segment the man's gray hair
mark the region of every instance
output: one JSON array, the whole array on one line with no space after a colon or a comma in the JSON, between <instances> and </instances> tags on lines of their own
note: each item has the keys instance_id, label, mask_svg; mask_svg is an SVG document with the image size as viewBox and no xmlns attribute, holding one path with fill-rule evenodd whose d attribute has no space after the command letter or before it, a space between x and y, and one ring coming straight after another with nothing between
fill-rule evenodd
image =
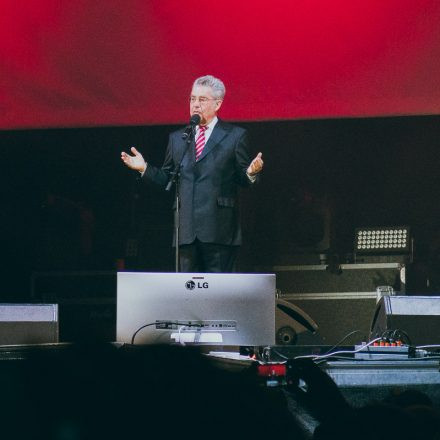
<instances>
[{"instance_id":1,"label":"man's gray hair","mask_svg":"<svg viewBox=\"0 0 440 440\"><path fill-rule=\"evenodd\" d=\"M199 85L202 86L206 86L210 87L213 91L213 96L217 99L223 100L226 92L224 84L221 80L211 75L207 75L200 77L195 80L193 86Z\"/></svg>"}]
</instances>

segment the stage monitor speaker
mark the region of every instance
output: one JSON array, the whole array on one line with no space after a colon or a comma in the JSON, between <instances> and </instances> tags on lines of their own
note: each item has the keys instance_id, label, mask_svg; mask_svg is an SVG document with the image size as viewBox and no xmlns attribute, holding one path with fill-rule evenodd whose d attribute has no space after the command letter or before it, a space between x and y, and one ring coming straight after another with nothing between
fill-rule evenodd
<instances>
[{"instance_id":1,"label":"stage monitor speaker","mask_svg":"<svg viewBox=\"0 0 440 440\"><path fill-rule=\"evenodd\" d=\"M16 345L31 344L54 343L58 343L58 306L55 304L0 304L0 345Z\"/></svg>"},{"instance_id":2,"label":"stage monitor speaker","mask_svg":"<svg viewBox=\"0 0 440 440\"><path fill-rule=\"evenodd\" d=\"M386 330L400 330L406 333L410 339L412 345L419 345L440 344L440 296L383 296L378 303L372 319L371 327L370 338L380 337Z\"/></svg>"}]
</instances>

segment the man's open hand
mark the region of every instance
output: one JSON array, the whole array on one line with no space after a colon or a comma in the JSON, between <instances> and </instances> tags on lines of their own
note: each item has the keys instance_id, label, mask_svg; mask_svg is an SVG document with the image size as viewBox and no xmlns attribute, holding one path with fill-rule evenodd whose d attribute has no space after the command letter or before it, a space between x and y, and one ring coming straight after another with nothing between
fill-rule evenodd
<instances>
[{"instance_id":1,"label":"man's open hand","mask_svg":"<svg viewBox=\"0 0 440 440\"><path fill-rule=\"evenodd\" d=\"M263 168L264 163L262 159L262 154L260 151L258 154L253 160L249 166L247 170L247 174L251 176L258 174Z\"/></svg>"}]
</instances>

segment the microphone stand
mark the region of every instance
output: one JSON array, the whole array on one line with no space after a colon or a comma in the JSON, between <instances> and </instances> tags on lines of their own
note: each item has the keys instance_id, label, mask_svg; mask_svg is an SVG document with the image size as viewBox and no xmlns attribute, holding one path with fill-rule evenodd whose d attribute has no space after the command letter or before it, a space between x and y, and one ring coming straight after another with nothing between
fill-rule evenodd
<instances>
[{"instance_id":1,"label":"microphone stand","mask_svg":"<svg viewBox=\"0 0 440 440\"><path fill-rule=\"evenodd\" d=\"M191 143L195 138L195 131L196 125L192 124L187 127L182 135L182 139L186 140L186 147L180 160L175 166L174 170L170 174L170 179L166 187L166 191L170 191L170 190L174 182L175 185L175 204L176 206L174 218L175 238L175 272L179 272L179 243L180 221L180 170L182 162L188 150Z\"/></svg>"}]
</instances>

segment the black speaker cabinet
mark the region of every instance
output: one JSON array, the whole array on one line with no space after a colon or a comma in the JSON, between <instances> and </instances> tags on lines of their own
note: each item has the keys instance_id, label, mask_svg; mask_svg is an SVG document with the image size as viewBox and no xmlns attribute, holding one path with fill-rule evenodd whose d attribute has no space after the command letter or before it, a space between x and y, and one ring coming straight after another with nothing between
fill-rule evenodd
<instances>
[{"instance_id":1,"label":"black speaker cabinet","mask_svg":"<svg viewBox=\"0 0 440 440\"><path fill-rule=\"evenodd\" d=\"M383 296L378 303L372 319L370 338L379 337L387 330L403 330L409 337L412 345L417 345L440 344L440 296Z\"/></svg>"},{"instance_id":2,"label":"black speaker cabinet","mask_svg":"<svg viewBox=\"0 0 440 440\"><path fill-rule=\"evenodd\" d=\"M372 316L376 307L377 295L375 292L341 292L335 293L295 294L282 295L283 299L299 308L312 318L318 327L317 331L312 337L310 332L306 332L302 334L298 345L331 345L339 343L346 336L351 332L355 332L345 341L345 345L366 341L369 335Z\"/></svg>"},{"instance_id":3,"label":"black speaker cabinet","mask_svg":"<svg viewBox=\"0 0 440 440\"><path fill-rule=\"evenodd\" d=\"M0 304L0 345L17 345L28 344L57 343L59 339L58 336L58 306L55 304Z\"/></svg>"}]
</instances>

